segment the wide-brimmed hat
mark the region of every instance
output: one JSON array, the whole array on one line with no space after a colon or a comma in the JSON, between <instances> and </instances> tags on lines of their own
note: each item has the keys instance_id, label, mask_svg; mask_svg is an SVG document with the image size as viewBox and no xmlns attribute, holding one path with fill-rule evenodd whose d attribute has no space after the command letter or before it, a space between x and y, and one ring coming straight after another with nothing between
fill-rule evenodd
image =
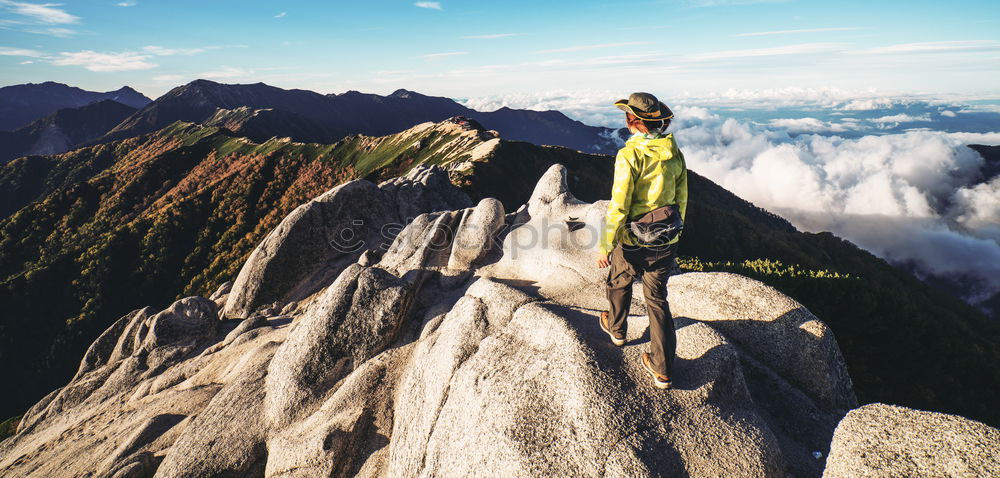
<instances>
[{"instance_id":1,"label":"wide-brimmed hat","mask_svg":"<svg viewBox=\"0 0 1000 478\"><path fill-rule=\"evenodd\" d=\"M613 104L620 109L630 113L643 120L652 121L668 120L673 118L673 113L664 103L660 101L652 94L641 92L635 92L630 95L628 99L620 99Z\"/></svg>"}]
</instances>

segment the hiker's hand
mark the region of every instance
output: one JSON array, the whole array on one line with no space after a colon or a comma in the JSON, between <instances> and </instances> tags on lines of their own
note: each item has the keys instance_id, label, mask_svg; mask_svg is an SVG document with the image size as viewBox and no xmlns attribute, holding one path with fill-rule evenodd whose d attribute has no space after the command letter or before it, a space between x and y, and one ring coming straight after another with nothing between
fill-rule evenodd
<instances>
[{"instance_id":1,"label":"hiker's hand","mask_svg":"<svg viewBox=\"0 0 1000 478\"><path fill-rule=\"evenodd\" d=\"M609 266L608 254L604 253L599 253L596 265L597 265L598 268L605 268Z\"/></svg>"}]
</instances>

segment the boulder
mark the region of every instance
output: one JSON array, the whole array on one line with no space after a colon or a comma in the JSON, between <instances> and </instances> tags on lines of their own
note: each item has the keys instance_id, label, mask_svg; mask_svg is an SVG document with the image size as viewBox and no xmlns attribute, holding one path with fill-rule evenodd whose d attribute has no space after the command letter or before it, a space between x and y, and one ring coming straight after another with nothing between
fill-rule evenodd
<instances>
[{"instance_id":1,"label":"boulder","mask_svg":"<svg viewBox=\"0 0 1000 478\"><path fill-rule=\"evenodd\" d=\"M496 235L504 224L504 210L502 204L494 198L485 198L478 203L475 208L468 210L464 213L454 234L454 239L447 267L451 269L459 270L472 268L485 258L488 253L496 246Z\"/></svg>"},{"instance_id":2,"label":"boulder","mask_svg":"<svg viewBox=\"0 0 1000 478\"><path fill-rule=\"evenodd\" d=\"M875 477L901 476L982 477L1000 475L1000 430L959 416L918 410L878 403L873 403L851 411L837 426L823 478L870 476Z\"/></svg>"},{"instance_id":3,"label":"boulder","mask_svg":"<svg viewBox=\"0 0 1000 478\"><path fill-rule=\"evenodd\" d=\"M326 392L351 371L379 352L392 341L407 311L410 290L397 278L381 269L352 264L341 275L303 315L299 323L279 349L270 364L266 384L266 415L272 424L283 425L312 411Z\"/></svg>"},{"instance_id":4,"label":"boulder","mask_svg":"<svg viewBox=\"0 0 1000 478\"><path fill-rule=\"evenodd\" d=\"M673 314L711 322L711 326L725 335L757 360L796 386L825 408L847 411L858 406L851 380L832 331L802 305L774 289L756 281L737 274L715 273L709 281L699 274L681 274L670 279L670 304ZM715 297L720 300L703 301L706 296Z\"/></svg>"},{"instance_id":5,"label":"boulder","mask_svg":"<svg viewBox=\"0 0 1000 478\"><path fill-rule=\"evenodd\" d=\"M171 306L149 318L146 324L146 332L139 345L139 350L149 352L159 348L181 344L192 344L205 341L214 337L219 329L218 312L215 303L202 297L189 297L174 302Z\"/></svg>"},{"instance_id":6,"label":"boulder","mask_svg":"<svg viewBox=\"0 0 1000 478\"><path fill-rule=\"evenodd\" d=\"M228 295L223 315L230 318L245 318L262 305L276 301L287 302L300 300L323 288L367 249L384 250L409 221L423 213L469 207L472 203L465 194L448 182L447 174L442 168L420 166L410 171L406 176L387 181L378 186L366 180L356 180L343 184L296 208L271 232L251 254L238 275Z\"/></svg>"},{"instance_id":7,"label":"boulder","mask_svg":"<svg viewBox=\"0 0 1000 478\"><path fill-rule=\"evenodd\" d=\"M232 281L227 281L219 286L209 297L209 299L216 303L220 309L226 305L224 304L228 301L228 296L232 289L233 283Z\"/></svg>"}]
</instances>

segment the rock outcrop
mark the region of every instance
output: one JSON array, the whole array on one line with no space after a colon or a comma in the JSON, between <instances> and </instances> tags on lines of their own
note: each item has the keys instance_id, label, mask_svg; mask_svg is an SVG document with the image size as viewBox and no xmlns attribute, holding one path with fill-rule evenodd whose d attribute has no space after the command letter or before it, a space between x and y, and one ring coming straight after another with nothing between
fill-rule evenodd
<instances>
[{"instance_id":1,"label":"rock outcrop","mask_svg":"<svg viewBox=\"0 0 1000 478\"><path fill-rule=\"evenodd\" d=\"M251 254L228 293L223 315L232 318L245 318L261 306L277 301L286 303L303 299L334 278L349 264L355 261L367 249L383 252L406 223L421 214L433 211L461 209L472 205L467 196L449 183L447 174L442 168L417 168L406 176L385 182L377 187L369 181L352 181L337 187L298 207L282 221Z\"/></svg>"},{"instance_id":2,"label":"rock outcrop","mask_svg":"<svg viewBox=\"0 0 1000 478\"><path fill-rule=\"evenodd\" d=\"M497 200L485 199L474 206L426 169L378 187L359 180L334 189L292 213L256 250L233 285L214 294L213 300L226 300L226 319L218 320L214 301L189 297L158 313L148 308L133 312L109 328L90 348L72 382L37 405L23 420L16 435L0 444L0 474L15 476L258 476L279 477L368 476L821 476L838 421L858 403L832 331L802 306L773 289L739 275L712 273L683 273L671 278L670 303L677 322L678 344L674 389L655 390L637 360L649 341L644 306L636 293L624 348L613 347L598 327L597 317L604 306L603 271L593 267L593 251L606 204L579 202L566 188L566 169L556 164L540 180L528 204L508 214ZM368 239L388 221L417 215L393 235L391 245L346 252L330 250L328 240L346 229ZM836 438L833 457L842 461Z\"/></svg>"},{"instance_id":3,"label":"rock outcrop","mask_svg":"<svg viewBox=\"0 0 1000 478\"><path fill-rule=\"evenodd\" d=\"M876 403L853 410L841 421L835 432L824 478L871 476L916 476L983 477L1000 475L1000 431L979 422L953 415L923 411Z\"/></svg>"}]
</instances>

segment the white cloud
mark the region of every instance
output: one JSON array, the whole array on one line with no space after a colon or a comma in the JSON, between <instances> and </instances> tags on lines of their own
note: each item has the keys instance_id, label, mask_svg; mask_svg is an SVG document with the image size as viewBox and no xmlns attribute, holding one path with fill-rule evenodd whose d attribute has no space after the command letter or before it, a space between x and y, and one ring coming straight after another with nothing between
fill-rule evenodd
<instances>
[{"instance_id":1,"label":"white cloud","mask_svg":"<svg viewBox=\"0 0 1000 478\"><path fill-rule=\"evenodd\" d=\"M868 120L875 123L892 123L915 122L927 122L931 120L930 115L925 115L915 116L903 113L900 114L884 116Z\"/></svg>"},{"instance_id":2,"label":"white cloud","mask_svg":"<svg viewBox=\"0 0 1000 478\"><path fill-rule=\"evenodd\" d=\"M58 8L64 4L51 3L39 4L13 1L9 0L0 0L0 5L5 6L9 10L16 14L22 15L40 23L51 24L66 24L79 23L80 17L67 13L65 10Z\"/></svg>"},{"instance_id":3,"label":"white cloud","mask_svg":"<svg viewBox=\"0 0 1000 478\"><path fill-rule=\"evenodd\" d=\"M1000 219L1000 194L993 194L998 184L976 185L984 161L963 145L970 141L1000 143L1000 134L963 135L926 131L846 139L836 136L807 135L789 138L784 132L794 123L777 122L764 128L698 111L692 115L684 105L674 107L676 137L691 168L757 205L779 213L801 229L812 231L831 231L892 262L915 264L921 274L967 280L974 282L967 298L974 301L1000 290L1000 228L995 227ZM821 121L811 126L826 126Z\"/></svg>"},{"instance_id":4,"label":"white cloud","mask_svg":"<svg viewBox=\"0 0 1000 478\"><path fill-rule=\"evenodd\" d=\"M123 7L131 7L137 5L136 1L127 0L129 1L123 1L116 4L116 6Z\"/></svg>"},{"instance_id":5,"label":"white cloud","mask_svg":"<svg viewBox=\"0 0 1000 478\"><path fill-rule=\"evenodd\" d=\"M860 51L857 53L866 54L890 54L913 53L941 53L963 51L985 51L1000 50L1000 42L992 40L973 40L971 41L948 41L926 42L899 44Z\"/></svg>"},{"instance_id":6,"label":"white cloud","mask_svg":"<svg viewBox=\"0 0 1000 478\"><path fill-rule=\"evenodd\" d=\"M769 56L812 54L829 52L843 50L846 45L842 43L807 43L775 47L752 49L735 50L711 52L692 55L688 57L690 60L699 61L717 60L739 58Z\"/></svg>"},{"instance_id":7,"label":"white cloud","mask_svg":"<svg viewBox=\"0 0 1000 478\"><path fill-rule=\"evenodd\" d=\"M790 34L811 33L843 31L849 31L860 30L860 27L831 27L829 28L817 28L805 29L783 30L746 33L731 35L735 37L743 37L764 36Z\"/></svg>"},{"instance_id":8,"label":"white cloud","mask_svg":"<svg viewBox=\"0 0 1000 478\"><path fill-rule=\"evenodd\" d=\"M17 64L22 65L30 64L34 63L34 62L30 60L28 60L20 62Z\"/></svg>"},{"instance_id":9,"label":"white cloud","mask_svg":"<svg viewBox=\"0 0 1000 478\"><path fill-rule=\"evenodd\" d=\"M957 114L953 111L949 110L945 110L940 113L941 116L953 118L957 116Z\"/></svg>"},{"instance_id":10,"label":"white cloud","mask_svg":"<svg viewBox=\"0 0 1000 478\"><path fill-rule=\"evenodd\" d=\"M963 188L956 192L955 197L958 208L962 211L958 221L971 227L976 230L986 229L992 231L992 237L1000 237L1000 201L996 198L1000 198L1000 177L996 177L987 183L982 183L969 188Z\"/></svg>"},{"instance_id":11,"label":"white cloud","mask_svg":"<svg viewBox=\"0 0 1000 478\"><path fill-rule=\"evenodd\" d=\"M249 70L241 68L227 66L223 66L216 70L201 73L197 76L201 78L212 79L224 79L246 77L252 74L254 70Z\"/></svg>"},{"instance_id":12,"label":"white cloud","mask_svg":"<svg viewBox=\"0 0 1000 478\"><path fill-rule=\"evenodd\" d=\"M38 34L49 35L62 38L68 38L77 34L78 32L71 29L59 27L49 27L40 29L34 28L28 28L24 30L25 32Z\"/></svg>"},{"instance_id":13,"label":"white cloud","mask_svg":"<svg viewBox=\"0 0 1000 478\"><path fill-rule=\"evenodd\" d=\"M851 121L846 120L840 123L828 122L815 118L810 117L790 119L786 118L773 119L768 122L769 126L785 130L792 133L822 133L826 132L835 133L857 130L860 128Z\"/></svg>"},{"instance_id":14,"label":"white cloud","mask_svg":"<svg viewBox=\"0 0 1000 478\"><path fill-rule=\"evenodd\" d=\"M438 53L428 54L422 55L422 58L429 59L439 59L448 57L464 55L468 54L468 52L444 52L442 53Z\"/></svg>"},{"instance_id":15,"label":"white cloud","mask_svg":"<svg viewBox=\"0 0 1000 478\"><path fill-rule=\"evenodd\" d=\"M0 46L0 56L17 56L36 57L40 57L44 55L36 50L20 48L8 47L4 47Z\"/></svg>"},{"instance_id":16,"label":"white cloud","mask_svg":"<svg viewBox=\"0 0 1000 478\"><path fill-rule=\"evenodd\" d=\"M164 75L153 76L152 80L160 83L177 83L185 79L184 75L174 74L168 74Z\"/></svg>"},{"instance_id":17,"label":"white cloud","mask_svg":"<svg viewBox=\"0 0 1000 478\"><path fill-rule=\"evenodd\" d=\"M770 108L777 107L798 107L807 106L827 108L841 107L846 103L857 101L863 101L879 95L877 91L872 89L864 90L847 90L826 87L822 88L784 87L780 88L752 89L742 89L732 88L719 92L696 96L682 95L680 99L693 103L697 103L705 105L739 107L749 107L762 106Z\"/></svg>"},{"instance_id":18,"label":"white cloud","mask_svg":"<svg viewBox=\"0 0 1000 478\"><path fill-rule=\"evenodd\" d=\"M663 61L663 55L659 53L641 53L637 54L630 54L616 55L578 59L552 59L530 64L527 66L532 67L538 66L550 69L558 68L562 69L585 68L595 68L613 66L617 68L633 67L654 64L661 64Z\"/></svg>"},{"instance_id":19,"label":"white cloud","mask_svg":"<svg viewBox=\"0 0 1000 478\"><path fill-rule=\"evenodd\" d=\"M186 55L192 55L206 51L208 47L192 48L166 48L161 46L149 45L142 48L143 51L147 53L159 56Z\"/></svg>"},{"instance_id":20,"label":"white cloud","mask_svg":"<svg viewBox=\"0 0 1000 478\"><path fill-rule=\"evenodd\" d=\"M282 18L286 16L287 14L287 12L283 11L279 13L275 15L274 14L274 18Z\"/></svg>"},{"instance_id":21,"label":"white cloud","mask_svg":"<svg viewBox=\"0 0 1000 478\"><path fill-rule=\"evenodd\" d=\"M499 33L497 34L490 34L476 35L464 36L461 38L470 39L495 39L521 35L517 33Z\"/></svg>"},{"instance_id":22,"label":"white cloud","mask_svg":"<svg viewBox=\"0 0 1000 478\"><path fill-rule=\"evenodd\" d=\"M154 68L159 65L147 61L151 56L133 52L103 53L88 50L76 52L62 52L50 62L56 65L65 66L71 65L76 66L82 66L91 71L100 72L126 71L133 70L142 70Z\"/></svg>"},{"instance_id":23,"label":"white cloud","mask_svg":"<svg viewBox=\"0 0 1000 478\"><path fill-rule=\"evenodd\" d=\"M973 105L967 105L957 112L959 113L981 113L985 112L1000 113L1000 104L977 104Z\"/></svg>"},{"instance_id":24,"label":"white cloud","mask_svg":"<svg viewBox=\"0 0 1000 478\"><path fill-rule=\"evenodd\" d=\"M529 109L537 111L558 110L571 117L589 124L616 127L622 126L624 114L613 106L614 101L629 94L607 90L592 90L552 90L527 93L470 98L461 100L464 105L478 111L494 111L503 107L522 109Z\"/></svg>"},{"instance_id":25,"label":"white cloud","mask_svg":"<svg viewBox=\"0 0 1000 478\"><path fill-rule=\"evenodd\" d=\"M598 49L611 48L646 45L653 44L649 41L632 41L630 42L607 43L601 44L578 45L568 47L535 51L534 53L539 54L559 53L581 51Z\"/></svg>"},{"instance_id":26,"label":"white cloud","mask_svg":"<svg viewBox=\"0 0 1000 478\"><path fill-rule=\"evenodd\" d=\"M426 1L419 1L414 3L414 6L422 8L439 10L443 10L440 2Z\"/></svg>"},{"instance_id":27,"label":"white cloud","mask_svg":"<svg viewBox=\"0 0 1000 478\"><path fill-rule=\"evenodd\" d=\"M141 48L144 53L159 56L170 56L181 55L188 56L202 53L206 51L229 48L246 48L246 45L241 45L236 44L232 45L215 45L186 48L172 48L155 45L148 45Z\"/></svg>"},{"instance_id":28,"label":"white cloud","mask_svg":"<svg viewBox=\"0 0 1000 478\"><path fill-rule=\"evenodd\" d=\"M882 109L888 109L898 104L897 100L886 97L882 97L880 98L869 98L853 99L838 108L843 111L866 111Z\"/></svg>"}]
</instances>

